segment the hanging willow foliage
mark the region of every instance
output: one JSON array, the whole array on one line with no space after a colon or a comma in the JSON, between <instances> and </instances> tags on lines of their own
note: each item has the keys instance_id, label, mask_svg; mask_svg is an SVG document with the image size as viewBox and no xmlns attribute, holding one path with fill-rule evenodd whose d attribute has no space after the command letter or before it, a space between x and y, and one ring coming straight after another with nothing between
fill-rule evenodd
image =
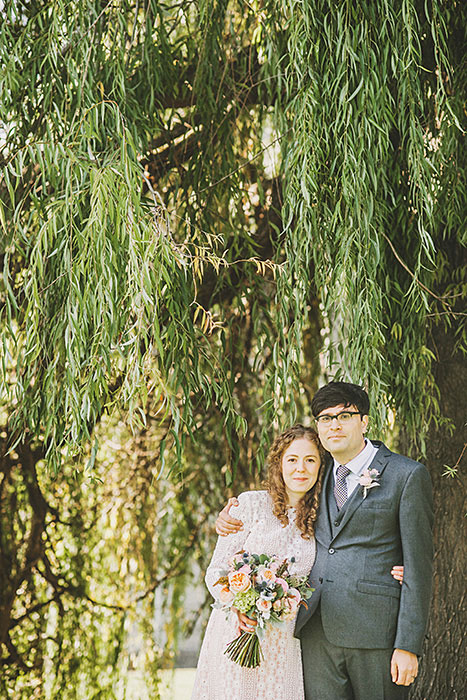
<instances>
[{"instance_id":1,"label":"hanging willow foliage","mask_svg":"<svg viewBox=\"0 0 467 700\"><path fill-rule=\"evenodd\" d=\"M87 442L103 411L123 402L133 416L150 391L160 397L161 415L171 413L175 441L194 428L190 415L193 395L219 406L230 436L246 428L236 407L225 348L225 300L252 298L263 288L271 300L272 326L255 311L258 352L272 351L272 367L264 377L271 393L267 424L284 403L287 417L294 416L293 401L283 401L300 374L302 336L308 322L310 298L320 295L325 326L331 330L327 371L367 383L373 397L383 395L403 416L413 435L420 435L421 396L425 415L437 412L424 324L433 302L428 291L437 275L438 238L456 230L459 214L458 164L453 147L458 97L450 64L447 23L453 21L454 10L434 1L429 11L419 2L265 3L260 7L224 2L173 5L152 1L140 7L131 3L7 3L1 30L3 154L2 199L4 242L3 386L15 408L9 415L12 435L41 435L52 463L58 463L57 447L75 450ZM255 221L255 202L270 203L274 177L268 179L262 151L272 108L283 148L284 196L284 235ZM436 311L449 312L450 293L436 300ZM439 205L450 191L449 222Z\"/></svg>"},{"instance_id":2,"label":"hanging willow foliage","mask_svg":"<svg viewBox=\"0 0 467 700\"><path fill-rule=\"evenodd\" d=\"M214 16L201 6L199 18L204 43L198 60L193 39L179 28L189 20L183 8L166 9L156 1L143 10L127 5L108 5L98 12L94 2L75 10L75 3L49 4L22 10L13 3L8 8L0 42L8 58L4 79L4 110L1 120L7 127L4 148L4 285L3 386L15 407L9 418L11 433L21 439L26 433L42 438L52 465L58 463L57 447L74 450L87 442L103 411L121 402L132 412L153 392L160 399L160 416L172 415L174 438L178 445L185 429L191 431L192 396L201 394L205 403L219 406L229 432L244 430L244 422L233 404L231 383L218 356L223 342L211 344L205 336L217 325L196 299L197 286L203 279L206 266L218 271L240 257L254 258L254 245L248 242L219 256L226 239L212 224L218 212L225 208L226 226L235 228L237 216L228 212L230 184L216 191L210 187L212 175L220 178L232 168L234 146L229 121L219 115L226 110L211 81L222 83L220 60L213 65L210 58L218 53L226 8L219 4ZM178 155L172 132L181 133L184 159L191 142L196 145L188 178L169 173ZM187 51L192 84L181 108L176 107L180 65ZM157 184L163 196L155 192L141 164L143 153L157 162L143 163L153 179L160 159L168 175ZM163 199L174 206L174 217L168 214ZM134 32L128 47L126 35L131 24ZM196 108L191 110L192 93L196 90ZM143 187L145 180L153 197L147 197ZM222 155L216 150L219 138L223 141Z\"/></svg>"},{"instance_id":3,"label":"hanging willow foliage","mask_svg":"<svg viewBox=\"0 0 467 700\"><path fill-rule=\"evenodd\" d=\"M436 391L430 369L433 356L427 345L427 313L445 314L462 328L462 317L454 311L455 293L438 282L443 240L457 238L462 228L463 192L457 180L462 179L464 163L459 162L459 121L462 75L453 75L449 59L449 39L455 50L457 37L448 37L446 24L459 9L435 2L429 7L419 2L335 3L277 3L277 11L283 12L287 27L289 57L286 72L286 104L280 114L290 136L284 140L285 208L288 274L280 279L286 283L283 293L292 303L292 317L300 319L311 283L317 286L327 324L334 330L328 353L329 370L336 376L349 376L368 385L372 397L384 396L405 422L411 436L422 440L431 417L438 413Z\"/></svg>"},{"instance_id":4,"label":"hanging willow foliage","mask_svg":"<svg viewBox=\"0 0 467 700\"><path fill-rule=\"evenodd\" d=\"M32 453L39 473L60 469L69 498L71 465L102 476L110 421L122 418L135 433L158 443L146 472L155 478L170 471L179 491L165 527L167 548L218 508L224 483L248 487L273 431L299 417L308 420L310 395L323 378L344 377L368 385L376 429L388 424L390 409L412 442L413 453L421 452L429 425L443 426L439 364L465 346L465 156L461 146L465 63L462 55L465 9L457 0L308 1L280 0L142 0L36 0L8 0L0 8L0 217L2 272L0 280L2 484L2 530L7 531L19 492L22 508L11 550L1 552L3 570L15 572L1 580L0 611L6 621L2 662L29 678L41 676L23 643L35 631L39 656L48 657L40 641L47 626L48 587L34 569L44 560L26 557L37 517L20 456ZM67 650L56 688L74 667L71 639L87 614L84 603L70 624L57 622ZM131 523L148 589L154 582L153 553ZM115 658L120 654L120 612L112 620ZM104 574L89 573L99 593L108 591ZM142 505L139 526L144 527L144 513L157 504L157 494ZM193 554L204 564L208 548L194 543ZM15 593L28 586L26 613ZM104 697L114 697L109 678L101 688ZM41 624L28 626L38 604ZM101 646L99 660L96 669L109 662ZM49 483L52 502L58 519L59 504ZM89 547L100 532L88 529ZM80 594L88 595L86 580L80 579ZM52 565L48 583L60 580Z\"/></svg>"}]
</instances>

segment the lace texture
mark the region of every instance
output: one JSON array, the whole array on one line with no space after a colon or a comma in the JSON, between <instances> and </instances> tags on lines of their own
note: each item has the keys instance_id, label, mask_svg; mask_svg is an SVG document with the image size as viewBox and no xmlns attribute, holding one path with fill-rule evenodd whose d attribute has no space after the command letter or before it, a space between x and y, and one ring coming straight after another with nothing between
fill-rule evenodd
<instances>
[{"instance_id":1,"label":"lace texture","mask_svg":"<svg viewBox=\"0 0 467 700\"><path fill-rule=\"evenodd\" d=\"M232 612L226 620L226 614L220 610L213 610L209 620L200 653L192 700L284 700L304 700L300 642L293 637L294 621L289 622L280 627L270 627L260 643L265 657L257 669L246 669L232 662L224 653L226 645L238 635L236 617ZM308 574L313 564L316 552L314 540L303 540L295 524L295 510L289 509L289 524L284 528L273 514L270 496L266 491L251 491L239 495L239 507L231 509L232 515L244 522L244 530L228 537L219 537L211 562L206 573L205 581L210 592L217 600L221 587L213 585L227 568L229 559L242 548L252 553L275 555L281 559L295 557L295 562L290 568L290 572L299 575Z\"/></svg>"}]
</instances>

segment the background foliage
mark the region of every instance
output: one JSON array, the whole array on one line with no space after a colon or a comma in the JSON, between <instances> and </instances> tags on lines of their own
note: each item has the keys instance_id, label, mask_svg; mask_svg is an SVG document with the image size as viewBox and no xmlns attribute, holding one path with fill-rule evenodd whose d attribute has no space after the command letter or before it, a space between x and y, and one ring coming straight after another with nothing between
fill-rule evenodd
<instances>
[{"instance_id":1,"label":"background foliage","mask_svg":"<svg viewBox=\"0 0 467 700\"><path fill-rule=\"evenodd\" d=\"M309 421L309 400L319 381L344 376L366 384L373 401L374 435L385 428L414 458L424 453L436 488L437 551L434 606L426 653L430 673L423 672L414 697L460 697L461 680L454 661L462 643L461 574L444 547L462 526L465 371L462 364L465 341L465 154L462 148L465 8L455 1L386 0L380 3L270 0L95 1L9 0L0 9L1 281L1 580L0 621L4 695L71 698L118 697L133 653L126 647L132 624L142 629L141 655L153 693L157 694L157 669L172 657L183 625L183 593L190 580L187 552L204 568L212 545L212 518L227 493L258 484L266 445L274 431L298 417ZM155 594L166 602L165 628L150 623Z\"/></svg>"}]
</instances>

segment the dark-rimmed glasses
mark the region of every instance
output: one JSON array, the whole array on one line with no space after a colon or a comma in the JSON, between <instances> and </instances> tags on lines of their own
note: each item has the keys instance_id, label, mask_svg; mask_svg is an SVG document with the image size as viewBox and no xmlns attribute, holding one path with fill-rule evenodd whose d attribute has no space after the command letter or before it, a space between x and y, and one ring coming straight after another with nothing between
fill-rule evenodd
<instances>
[{"instance_id":1,"label":"dark-rimmed glasses","mask_svg":"<svg viewBox=\"0 0 467 700\"><path fill-rule=\"evenodd\" d=\"M343 411L335 415L328 414L324 414L320 415L315 418L316 423L320 425L330 425L335 418L341 425L349 422L354 415L361 415L361 412Z\"/></svg>"}]
</instances>

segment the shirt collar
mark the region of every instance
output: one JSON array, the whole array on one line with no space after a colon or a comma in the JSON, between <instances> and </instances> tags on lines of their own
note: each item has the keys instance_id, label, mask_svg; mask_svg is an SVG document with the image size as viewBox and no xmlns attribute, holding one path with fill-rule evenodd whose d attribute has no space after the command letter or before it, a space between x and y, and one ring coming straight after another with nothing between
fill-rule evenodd
<instances>
[{"instance_id":1,"label":"shirt collar","mask_svg":"<svg viewBox=\"0 0 467 700\"><path fill-rule=\"evenodd\" d=\"M378 448L369 441L371 440L365 439L365 446L361 452L348 462L345 465L353 474L358 475L363 471L363 469L371 463ZM336 472L337 468L341 463L334 459L334 475Z\"/></svg>"}]
</instances>

